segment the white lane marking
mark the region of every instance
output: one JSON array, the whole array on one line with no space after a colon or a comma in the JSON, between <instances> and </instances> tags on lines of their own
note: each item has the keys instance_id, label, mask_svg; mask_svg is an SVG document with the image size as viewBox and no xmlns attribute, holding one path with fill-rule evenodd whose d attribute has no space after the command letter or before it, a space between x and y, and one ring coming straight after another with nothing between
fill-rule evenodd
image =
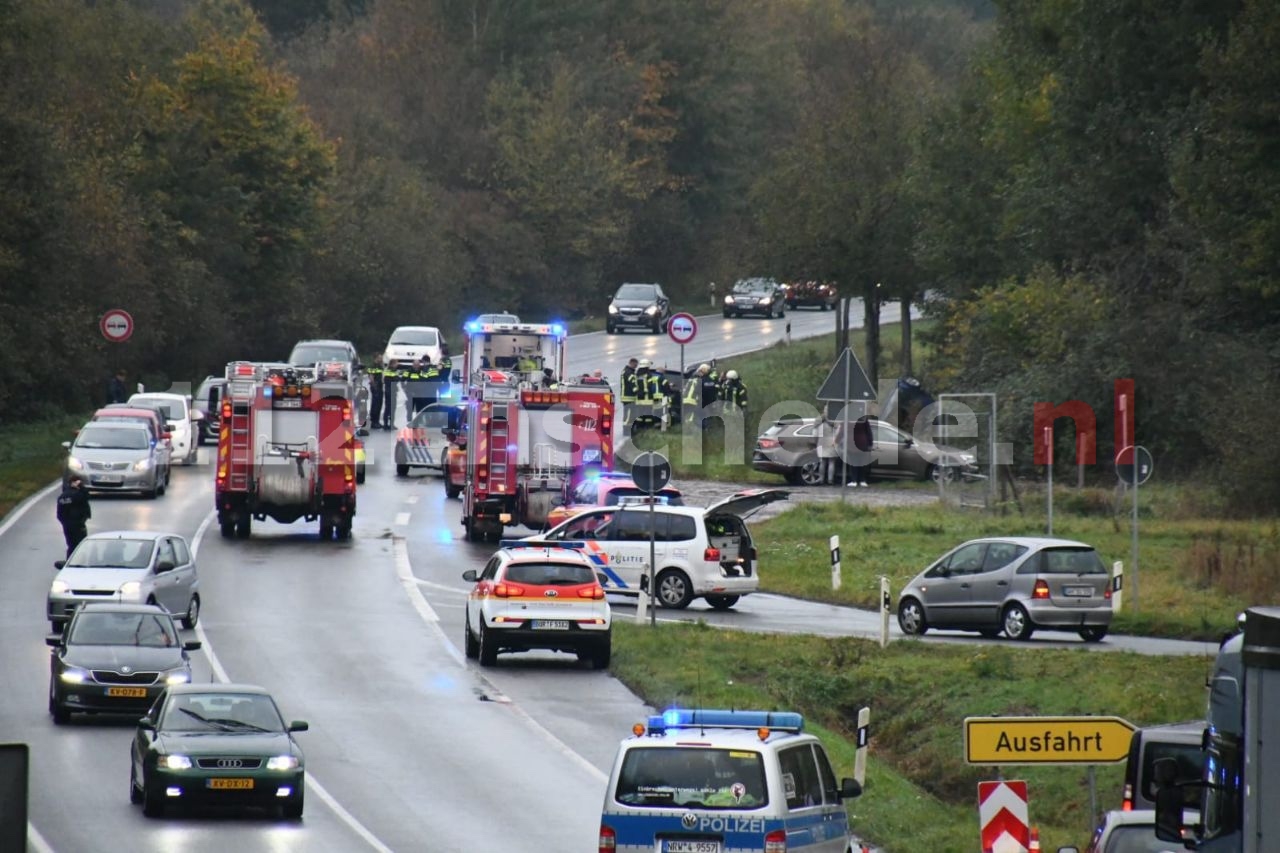
<instances>
[{"instance_id":1,"label":"white lane marking","mask_svg":"<svg viewBox=\"0 0 1280 853\"><path fill-rule=\"evenodd\" d=\"M469 594L467 590L457 588L415 577L414 582L421 586L431 587L431 588L459 596L465 597Z\"/></svg>"},{"instance_id":2,"label":"white lane marking","mask_svg":"<svg viewBox=\"0 0 1280 853\"><path fill-rule=\"evenodd\" d=\"M447 651L461 668L467 669L466 661L461 651L446 637L435 613L422 595L408 557L407 545L404 539L397 537L394 541L396 568L403 587L413 603L430 627L434 628ZM495 688L491 699L510 708L523 719L525 723L544 739L558 752L577 764L600 782L608 782L608 776L534 719L525 711ZM422 605L418 606L418 599L422 600ZM492 683L479 676L493 687Z\"/></svg>"},{"instance_id":3,"label":"white lane marking","mask_svg":"<svg viewBox=\"0 0 1280 853\"><path fill-rule=\"evenodd\" d=\"M0 527L0 537L6 532L38 501L52 492L61 488L61 481L56 481L48 486L24 500L13 509Z\"/></svg>"},{"instance_id":4,"label":"white lane marking","mask_svg":"<svg viewBox=\"0 0 1280 853\"><path fill-rule=\"evenodd\" d=\"M410 519L410 512L399 512L395 517L394 524L398 526L403 526L407 525Z\"/></svg>"},{"instance_id":5,"label":"white lane marking","mask_svg":"<svg viewBox=\"0 0 1280 853\"><path fill-rule=\"evenodd\" d=\"M35 851L33 853L54 853L54 850L39 832L34 825L28 822L27 828L28 842L28 848Z\"/></svg>"},{"instance_id":6,"label":"white lane marking","mask_svg":"<svg viewBox=\"0 0 1280 853\"><path fill-rule=\"evenodd\" d=\"M406 497L405 502L408 504L416 504L419 499L419 495L410 495Z\"/></svg>"},{"instance_id":7,"label":"white lane marking","mask_svg":"<svg viewBox=\"0 0 1280 853\"><path fill-rule=\"evenodd\" d=\"M314 792L331 810L334 814L373 849L381 853L393 853L393 851L380 840L332 796L309 771L303 771L307 788ZM213 649L202 623L197 623L195 631L202 644L202 650L209 661L211 668L219 682L228 683L232 681ZM197 530L193 538L191 549L193 556L197 554L204 534L216 516L216 512L211 512L204 520Z\"/></svg>"}]
</instances>

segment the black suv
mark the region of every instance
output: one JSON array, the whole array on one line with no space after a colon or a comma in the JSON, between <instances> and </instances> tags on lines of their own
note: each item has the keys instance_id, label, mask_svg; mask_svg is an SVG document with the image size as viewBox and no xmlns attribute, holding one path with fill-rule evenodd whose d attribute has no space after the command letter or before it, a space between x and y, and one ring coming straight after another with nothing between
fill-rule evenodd
<instances>
[{"instance_id":1,"label":"black suv","mask_svg":"<svg viewBox=\"0 0 1280 853\"><path fill-rule=\"evenodd\" d=\"M608 307L606 331L611 335L630 326L645 328L655 334L665 332L672 313L670 301L660 285L655 283L625 283L619 288Z\"/></svg>"},{"instance_id":2,"label":"black suv","mask_svg":"<svg viewBox=\"0 0 1280 853\"><path fill-rule=\"evenodd\" d=\"M341 362L347 364L352 383L355 387L354 407L358 431L362 434L367 434L369 406L370 384L369 377L353 343L342 340L304 340L296 343L286 362L291 365L311 367L320 362Z\"/></svg>"},{"instance_id":3,"label":"black suv","mask_svg":"<svg viewBox=\"0 0 1280 853\"><path fill-rule=\"evenodd\" d=\"M740 280L734 285L731 292L724 297L723 314L724 318L737 317L747 314L758 314L766 318L776 316L782 318L785 314L787 292L783 285L774 279L768 278L749 278Z\"/></svg>"},{"instance_id":4,"label":"black suv","mask_svg":"<svg viewBox=\"0 0 1280 853\"><path fill-rule=\"evenodd\" d=\"M192 400L192 408L203 413L203 418L198 424L198 443L216 442L220 427L221 400L224 394L228 382L224 376L208 375L200 384Z\"/></svg>"}]
</instances>

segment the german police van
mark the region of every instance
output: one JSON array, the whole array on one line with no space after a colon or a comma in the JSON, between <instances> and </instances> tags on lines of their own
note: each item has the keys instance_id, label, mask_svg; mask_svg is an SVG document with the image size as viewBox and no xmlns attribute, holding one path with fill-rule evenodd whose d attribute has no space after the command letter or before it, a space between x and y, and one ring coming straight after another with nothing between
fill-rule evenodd
<instances>
[{"instance_id":1,"label":"german police van","mask_svg":"<svg viewBox=\"0 0 1280 853\"><path fill-rule=\"evenodd\" d=\"M861 784L849 777L837 783L824 747L815 736L803 733L803 716L788 712L673 709L634 727L633 736L621 741L606 791L599 834L599 853L788 853L795 850L816 853L849 853L854 850L844 800L861 795Z\"/></svg>"}]
</instances>

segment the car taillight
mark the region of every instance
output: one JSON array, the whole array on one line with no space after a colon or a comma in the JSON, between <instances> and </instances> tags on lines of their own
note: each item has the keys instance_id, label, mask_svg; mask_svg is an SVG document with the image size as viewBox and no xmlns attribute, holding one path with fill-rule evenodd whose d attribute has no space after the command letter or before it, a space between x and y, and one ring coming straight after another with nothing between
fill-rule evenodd
<instances>
[{"instance_id":1,"label":"car taillight","mask_svg":"<svg viewBox=\"0 0 1280 853\"><path fill-rule=\"evenodd\" d=\"M764 853L786 853L787 849L786 835L785 830L775 830L766 835L764 841Z\"/></svg>"},{"instance_id":2,"label":"car taillight","mask_svg":"<svg viewBox=\"0 0 1280 853\"><path fill-rule=\"evenodd\" d=\"M1112 589L1109 583L1104 587L1104 591L1103 595L1104 599L1109 600L1112 598Z\"/></svg>"},{"instance_id":3,"label":"car taillight","mask_svg":"<svg viewBox=\"0 0 1280 853\"><path fill-rule=\"evenodd\" d=\"M714 547L707 547L704 551L704 555L703 560L707 562L719 562L721 558L721 553L719 549Z\"/></svg>"},{"instance_id":4,"label":"car taillight","mask_svg":"<svg viewBox=\"0 0 1280 853\"><path fill-rule=\"evenodd\" d=\"M597 585L592 587L586 587L579 589L578 593L579 597L597 600L603 599L605 594L602 588Z\"/></svg>"},{"instance_id":5,"label":"car taillight","mask_svg":"<svg viewBox=\"0 0 1280 853\"><path fill-rule=\"evenodd\" d=\"M599 832L598 853L611 853L616 850L616 832L610 827L602 824Z\"/></svg>"},{"instance_id":6,"label":"car taillight","mask_svg":"<svg viewBox=\"0 0 1280 853\"><path fill-rule=\"evenodd\" d=\"M1048 600L1050 597L1050 590L1047 581L1040 579L1035 582L1031 598L1034 600Z\"/></svg>"},{"instance_id":7,"label":"car taillight","mask_svg":"<svg viewBox=\"0 0 1280 853\"><path fill-rule=\"evenodd\" d=\"M498 598L518 597L524 594L524 588L513 584L499 583L494 586L493 595Z\"/></svg>"},{"instance_id":8,"label":"car taillight","mask_svg":"<svg viewBox=\"0 0 1280 853\"><path fill-rule=\"evenodd\" d=\"M1122 811L1133 811L1133 787L1132 783L1125 783L1123 790Z\"/></svg>"},{"instance_id":9,"label":"car taillight","mask_svg":"<svg viewBox=\"0 0 1280 853\"><path fill-rule=\"evenodd\" d=\"M770 438L763 438L758 440L758 447L762 449L771 449L779 447L780 443L778 440Z\"/></svg>"}]
</instances>

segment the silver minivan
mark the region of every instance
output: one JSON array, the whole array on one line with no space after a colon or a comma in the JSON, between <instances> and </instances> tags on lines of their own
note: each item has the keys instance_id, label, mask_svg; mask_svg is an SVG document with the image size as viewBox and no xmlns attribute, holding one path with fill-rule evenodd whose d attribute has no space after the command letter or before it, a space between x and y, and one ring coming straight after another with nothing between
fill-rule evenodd
<instances>
[{"instance_id":1,"label":"silver minivan","mask_svg":"<svg viewBox=\"0 0 1280 853\"><path fill-rule=\"evenodd\" d=\"M1082 542L1044 537L1004 537L972 540L949 551L905 585L898 599L897 612L900 629L908 635L919 635L931 628L976 631L985 637L994 637L1002 632L1011 640L1028 640L1037 628L1077 632L1086 642L1097 642L1104 638L1113 619L1111 575L1094 548Z\"/></svg>"},{"instance_id":2,"label":"silver minivan","mask_svg":"<svg viewBox=\"0 0 1280 853\"><path fill-rule=\"evenodd\" d=\"M93 534L83 540L67 559L54 562L58 572L53 580L47 597L47 616L54 631L61 631L80 605L89 602L112 602L158 604L179 618L185 628L194 628L200 613L199 580L195 560L187 541L179 534L148 531L112 531Z\"/></svg>"}]
</instances>

